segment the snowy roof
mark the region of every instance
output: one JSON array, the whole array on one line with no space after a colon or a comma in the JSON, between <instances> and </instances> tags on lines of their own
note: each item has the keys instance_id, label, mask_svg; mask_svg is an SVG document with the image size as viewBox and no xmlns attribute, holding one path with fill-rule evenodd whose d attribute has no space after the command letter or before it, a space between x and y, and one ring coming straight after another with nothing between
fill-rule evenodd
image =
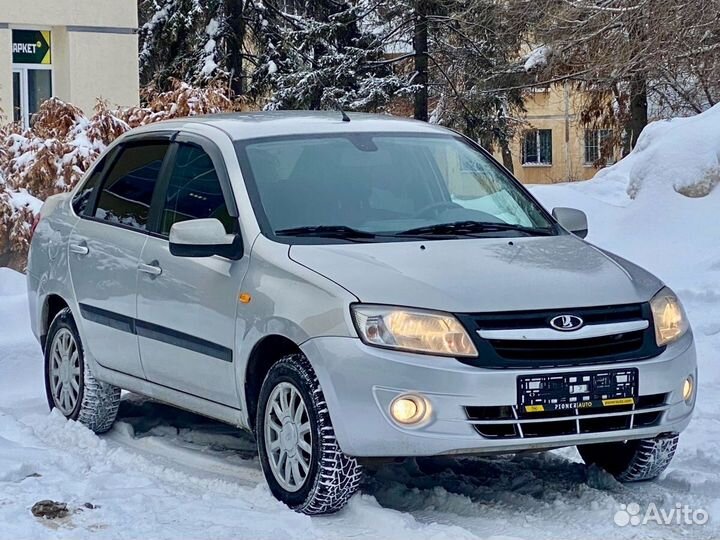
<instances>
[{"instance_id":1,"label":"snowy roof","mask_svg":"<svg viewBox=\"0 0 720 540\"><path fill-rule=\"evenodd\" d=\"M346 113L351 122L343 122L341 112L337 111L268 111L248 113L228 113L193 117L156 123L128 132L132 133L171 129L181 129L195 125L202 124L213 126L225 132L232 140L241 140L283 135L364 132L405 132L447 134L448 130L438 126L406 118L387 115L360 113Z\"/></svg>"}]
</instances>

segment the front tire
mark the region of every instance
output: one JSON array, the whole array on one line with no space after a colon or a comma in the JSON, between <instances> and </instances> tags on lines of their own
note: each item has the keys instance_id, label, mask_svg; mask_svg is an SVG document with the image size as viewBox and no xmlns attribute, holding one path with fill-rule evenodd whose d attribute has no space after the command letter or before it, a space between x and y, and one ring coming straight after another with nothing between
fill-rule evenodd
<instances>
[{"instance_id":1,"label":"front tire","mask_svg":"<svg viewBox=\"0 0 720 540\"><path fill-rule=\"evenodd\" d=\"M613 475L618 480L622 482L632 482L656 479L669 465L675 453L679 437L678 433L649 439L633 440L619 442L581 445L577 446L578 452L587 465L597 465Z\"/></svg>"},{"instance_id":2,"label":"front tire","mask_svg":"<svg viewBox=\"0 0 720 540\"><path fill-rule=\"evenodd\" d=\"M306 358L301 354L293 354L282 359L272 366L263 383L260 393L256 422L256 434L259 455L265 477L274 496L294 510L310 515L333 513L341 509L358 489L362 476L362 469L356 459L345 455L337 443L323 393L315 374Z\"/></svg>"},{"instance_id":3,"label":"front tire","mask_svg":"<svg viewBox=\"0 0 720 540\"><path fill-rule=\"evenodd\" d=\"M78 421L96 433L104 433L111 428L116 418L120 401L121 388L96 380L85 363L83 346L78 330L69 308L65 308L56 315L49 328L44 354L45 360L45 379L46 395L50 409L57 409L68 419Z\"/></svg>"}]
</instances>

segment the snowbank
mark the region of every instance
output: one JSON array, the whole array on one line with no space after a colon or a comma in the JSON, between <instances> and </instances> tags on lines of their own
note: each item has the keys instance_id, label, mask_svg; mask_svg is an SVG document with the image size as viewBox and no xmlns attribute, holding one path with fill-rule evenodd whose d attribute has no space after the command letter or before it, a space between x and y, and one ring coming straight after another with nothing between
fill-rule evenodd
<instances>
[{"instance_id":1,"label":"snowbank","mask_svg":"<svg viewBox=\"0 0 720 540\"><path fill-rule=\"evenodd\" d=\"M25 283L26 284L25 276L9 268L0 267L0 298L11 296L23 295L26 289Z\"/></svg>"},{"instance_id":2,"label":"snowbank","mask_svg":"<svg viewBox=\"0 0 720 540\"><path fill-rule=\"evenodd\" d=\"M262 477L251 437L222 424L126 395L121 406L120 421L110 433L98 438L82 426L47 411L43 385L42 353L29 328L24 276L4 268L0 272L0 539L115 538L191 539L199 538L308 539L382 538L392 540L518 539L547 540L578 538L593 540L644 538L669 540L720 538L720 419L717 404L720 388L720 231L717 223L720 189L701 199L687 198L667 188L654 200L630 200L621 182L587 182L532 187L546 207L575 206L589 213L591 241L654 271L680 294L693 324L699 361L699 398L694 420L681 437L678 453L666 475L660 481L619 486L594 470L587 471L572 448L544 454L474 459L443 458L428 462L387 465L372 473L347 508L335 516L310 518L293 513L273 499ZM668 511L677 503L707 510L712 518L705 526L657 525L617 527L612 519L621 506L634 502L645 508L651 502ZM39 521L29 511L42 498L66 502L72 514L63 520Z\"/></svg>"},{"instance_id":3,"label":"snowbank","mask_svg":"<svg viewBox=\"0 0 720 540\"><path fill-rule=\"evenodd\" d=\"M636 146L630 154L613 166L600 170L593 179L593 183L617 184L624 185L627 193L631 198L651 196L671 188L675 191L691 197L701 197L707 195L720 181L720 103L706 111L695 116L654 122L648 125L641 134Z\"/></svg>"}]
</instances>

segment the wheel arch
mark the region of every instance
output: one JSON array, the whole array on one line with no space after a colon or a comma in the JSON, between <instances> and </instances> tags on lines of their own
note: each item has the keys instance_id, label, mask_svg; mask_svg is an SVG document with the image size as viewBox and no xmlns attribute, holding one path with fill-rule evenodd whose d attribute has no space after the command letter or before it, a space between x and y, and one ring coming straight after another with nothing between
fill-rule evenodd
<instances>
[{"instance_id":1,"label":"wheel arch","mask_svg":"<svg viewBox=\"0 0 720 540\"><path fill-rule=\"evenodd\" d=\"M50 325L57 314L65 308L70 308L69 303L61 296L52 292L46 296L43 302L40 325L40 339L43 350L45 346Z\"/></svg>"},{"instance_id":2,"label":"wheel arch","mask_svg":"<svg viewBox=\"0 0 720 540\"><path fill-rule=\"evenodd\" d=\"M298 344L286 336L279 334L270 334L260 339L253 347L246 363L243 390L244 394L248 426L254 431L255 427L255 422L261 386L268 372L277 361L288 355L302 352Z\"/></svg>"}]
</instances>

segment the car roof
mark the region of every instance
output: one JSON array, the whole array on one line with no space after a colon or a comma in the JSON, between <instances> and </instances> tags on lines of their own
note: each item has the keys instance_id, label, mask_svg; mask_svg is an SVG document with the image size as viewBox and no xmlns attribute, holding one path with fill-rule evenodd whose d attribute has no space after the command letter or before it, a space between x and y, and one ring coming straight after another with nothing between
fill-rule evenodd
<instances>
[{"instance_id":1,"label":"car roof","mask_svg":"<svg viewBox=\"0 0 720 540\"><path fill-rule=\"evenodd\" d=\"M135 131L147 132L171 129L182 129L198 123L213 126L223 131L233 140L243 140L279 136L310 134L324 134L356 132L407 132L411 133L444 134L450 133L447 129L428 123L390 115L361 113L346 113L351 122L343 121L341 111L266 111L246 113L227 113L197 116L164 121L147 125Z\"/></svg>"}]
</instances>

